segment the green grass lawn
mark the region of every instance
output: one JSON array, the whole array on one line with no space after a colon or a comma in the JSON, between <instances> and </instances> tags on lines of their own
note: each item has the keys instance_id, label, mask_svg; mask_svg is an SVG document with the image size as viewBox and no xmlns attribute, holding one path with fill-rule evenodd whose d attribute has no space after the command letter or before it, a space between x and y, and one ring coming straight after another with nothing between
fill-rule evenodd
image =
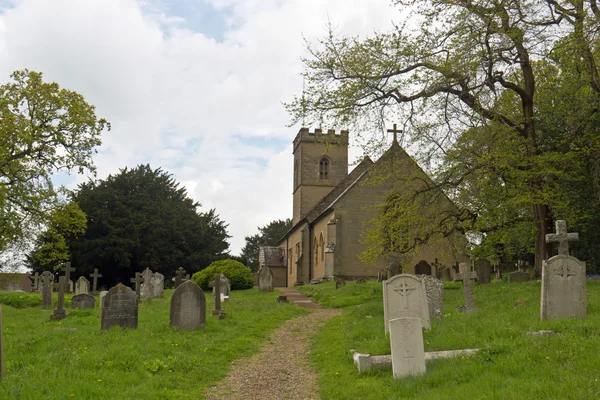
<instances>
[{"instance_id":1,"label":"green grass lawn","mask_svg":"<svg viewBox=\"0 0 600 400\"><path fill-rule=\"evenodd\" d=\"M167 290L163 299L145 300L139 307L139 329L114 328L109 330L100 330L100 310L69 310L69 317L61 321L49 321L51 311L40 310L40 294L0 292L0 302L17 306L38 305L33 307L17 308L3 305L3 321L5 377L0 384L0 399L136 399L202 399L204 391L226 375L233 361L257 351L270 333L285 320L307 312L291 304L276 303L275 299L280 293L260 293L255 289L232 292L230 300L221 306L227 313L225 320L218 320L209 314L214 307L211 294L207 292L207 317L205 329L196 331L173 330L169 328L169 307L172 290ZM70 305L70 295L65 303Z\"/></svg>"},{"instance_id":2,"label":"green grass lawn","mask_svg":"<svg viewBox=\"0 0 600 400\"><path fill-rule=\"evenodd\" d=\"M343 308L343 315L331 319L318 335L311 353L311 360L319 372L321 399L600 399L600 280L587 280L587 318L582 320L564 320L540 321L540 282L510 283L495 281L490 284L474 286L475 302L480 311L472 314L461 314L455 307L464 303L461 283L446 283L444 298L444 319L432 321L432 330L424 333L425 351L482 348L476 356L432 361L427 364L427 374L421 377L395 380L391 370L374 372L358 376L349 349L373 355L390 354L389 339L385 336L381 284L371 281L363 285L350 283L336 291L333 282L299 288L307 295L311 295L326 306ZM526 331L552 330L558 334L547 338L527 336Z\"/></svg>"}]
</instances>

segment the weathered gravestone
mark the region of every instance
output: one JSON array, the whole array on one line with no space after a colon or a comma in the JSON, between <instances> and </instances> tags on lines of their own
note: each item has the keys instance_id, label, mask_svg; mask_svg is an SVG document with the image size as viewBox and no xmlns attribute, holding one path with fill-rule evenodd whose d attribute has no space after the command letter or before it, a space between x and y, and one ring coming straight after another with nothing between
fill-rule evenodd
<instances>
[{"instance_id":1,"label":"weathered gravestone","mask_svg":"<svg viewBox=\"0 0 600 400\"><path fill-rule=\"evenodd\" d=\"M392 366L394 378L398 379L409 376L415 376L425 374L426 370L423 337L421 321L419 318L412 318L407 317L403 318L392 319L389 323L390 339L392 362Z\"/></svg>"},{"instance_id":2,"label":"weathered gravestone","mask_svg":"<svg viewBox=\"0 0 600 400\"><path fill-rule=\"evenodd\" d=\"M35 274L29 278L32 280L33 286L33 291L35 292L39 291L39 283L40 277L38 272L35 272Z\"/></svg>"},{"instance_id":3,"label":"weathered gravestone","mask_svg":"<svg viewBox=\"0 0 600 400\"><path fill-rule=\"evenodd\" d=\"M269 267L263 266L258 273L259 287L259 291L264 292L268 292L273 291L273 275Z\"/></svg>"},{"instance_id":4,"label":"weathered gravestone","mask_svg":"<svg viewBox=\"0 0 600 400\"><path fill-rule=\"evenodd\" d=\"M64 307L65 280L65 276L59 276L59 289L57 307L54 311L50 318L52 320L60 320L66 318L67 313Z\"/></svg>"},{"instance_id":5,"label":"weathered gravestone","mask_svg":"<svg viewBox=\"0 0 600 400\"><path fill-rule=\"evenodd\" d=\"M61 271L65 272L65 284L69 284L70 282L69 292L73 291L72 285L72 281L70 279L70 273L76 269L72 267L71 262L66 262L64 267L61 268ZM66 287L65 290L67 290Z\"/></svg>"},{"instance_id":6,"label":"weathered gravestone","mask_svg":"<svg viewBox=\"0 0 600 400\"><path fill-rule=\"evenodd\" d=\"M98 273L98 269L94 269L94 272L89 276L93 279L92 290L92 294L96 294L97 290L97 279L103 276L102 275Z\"/></svg>"},{"instance_id":7,"label":"weathered gravestone","mask_svg":"<svg viewBox=\"0 0 600 400\"><path fill-rule=\"evenodd\" d=\"M391 263L390 264L388 267L389 274L387 279L388 279L396 275L398 275L402 273L402 266L400 262L399 261L395 261Z\"/></svg>"},{"instance_id":8,"label":"weathered gravestone","mask_svg":"<svg viewBox=\"0 0 600 400\"><path fill-rule=\"evenodd\" d=\"M89 290L90 284L88 280L83 276L82 276L76 281L75 288L75 293L78 294L89 294Z\"/></svg>"},{"instance_id":9,"label":"weathered gravestone","mask_svg":"<svg viewBox=\"0 0 600 400\"><path fill-rule=\"evenodd\" d=\"M170 327L190 330L203 328L205 326L206 314L206 301L204 293L201 289L195 282L188 280L179 285L172 295L170 309Z\"/></svg>"},{"instance_id":10,"label":"weathered gravestone","mask_svg":"<svg viewBox=\"0 0 600 400\"><path fill-rule=\"evenodd\" d=\"M94 296L85 293L81 293L76 295L72 297L71 302L71 308L78 309L93 309L95 304L95 300Z\"/></svg>"},{"instance_id":11,"label":"weathered gravestone","mask_svg":"<svg viewBox=\"0 0 600 400\"><path fill-rule=\"evenodd\" d=\"M101 310L103 307L103 302L104 298L108 292L109 291L101 291L99 294L99 305Z\"/></svg>"},{"instance_id":12,"label":"weathered gravestone","mask_svg":"<svg viewBox=\"0 0 600 400\"><path fill-rule=\"evenodd\" d=\"M508 282L525 282L530 280L530 275L528 272L518 271L514 271L514 272L507 274L507 278Z\"/></svg>"},{"instance_id":13,"label":"weathered gravestone","mask_svg":"<svg viewBox=\"0 0 600 400\"><path fill-rule=\"evenodd\" d=\"M221 273L219 274L220 278L220 285L221 301L224 301L229 299L231 289L231 285L229 280L226 276L225 274ZM216 298L216 289L214 286L210 285L209 286L213 288L213 300L217 299ZM210 284L214 284L213 280Z\"/></svg>"},{"instance_id":14,"label":"weathered gravestone","mask_svg":"<svg viewBox=\"0 0 600 400\"><path fill-rule=\"evenodd\" d=\"M447 267L441 266L438 271L439 279L443 281L450 281L451 279L451 269Z\"/></svg>"},{"instance_id":15,"label":"weathered gravestone","mask_svg":"<svg viewBox=\"0 0 600 400\"><path fill-rule=\"evenodd\" d=\"M414 272L416 275L430 275L432 274L432 270L430 264L425 261L426 260L422 260L417 263L415 267Z\"/></svg>"},{"instance_id":16,"label":"weathered gravestone","mask_svg":"<svg viewBox=\"0 0 600 400\"><path fill-rule=\"evenodd\" d=\"M101 329L108 329L115 326L127 328L137 328L138 324L138 300L135 292L130 288L119 283L119 284L111 288L106 294L103 299L101 325Z\"/></svg>"},{"instance_id":17,"label":"weathered gravestone","mask_svg":"<svg viewBox=\"0 0 600 400\"><path fill-rule=\"evenodd\" d=\"M143 281L140 288L140 296L142 299L151 298L155 298L153 284L152 285L153 272L148 268L146 268L141 274Z\"/></svg>"},{"instance_id":18,"label":"weathered gravestone","mask_svg":"<svg viewBox=\"0 0 600 400\"><path fill-rule=\"evenodd\" d=\"M477 259L474 264L478 283L483 284L491 282L492 268L491 263L486 259Z\"/></svg>"},{"instance_id":19,"label":"weathered gravestone","mask_svg":"<svg viewBox=\"0 0 600 400\"><path fill-rule=\"evenodd\" d=\"M567 234L566 221L556 221L557 234L546 234L546 242L559 241L559 254L543 262L542 269L541 310L540 316L542 320L557 318L584 318L586 314L586 264L569 255L568 240L578 240L578 233Z\"/></svg>"},{"instance_id":20,"label":"weathered gravestone","mask_svg":"<svg viewBox=\"0 0 600 400\"><path fill-rule=\"evenodd\" d=\"M153 293L155 298L160 298L164 297L164 275L158 272L155 272L152 277L151 283L152 282Z\"/></svg>"},{"instance_id":21,"label":"weathered gravestone","mask_svg":"<svg viewBox=\"0 0 600 400\"><path fill-rule=\"evenodd\" d=\"M471 271L470 267L468 263L460 263L459 265L460 271L457 275L462 279L463 285L463 289L465 300L465 305L462 310L466 312L471 312L476 310L471 284L471 279L475 278L474 276L475 272Z\"/></svg>"},{"instance_id":22,"label":"weathered gravestone","mask_svg":"<svg viewBox=\"0 0 600 400\"><path fill-rule=\"evenodd\" d=\"M176 288L183 282L189 280L189 275L186 275L186 271L181 267L179 267L176 272L175 281L175 288Z\"/></svg>"},{"instance_id":23,"label":"weathered gravestone","mask_svg":"<svg viewBox=\"0 0 600 400\"><path fill-rule=\"evenodd\" d=\"M383 282L385 280L389 279L390 275L389 269L387 268L381 269L378 273L377 281L379 282Z\"/></svg>"},{"instance_id":24,"label":"weathered gravestone","mask_svg":"<svg viewBox=\"0 0 600 400\"><path fill-rule=\"evenodd\" d=\"M433 263L431 265L433 269L432 274L433 277L440 279L440 269L442 268L442 264L438 261L438 258L435 258Z\"/></svg>"},{"instance_id":25,"label":"weathered gravestone","mask_svg":"<svg viewBox=\"0 0 600 400\"><path fill-rule=\"evenodd\" d=\"M215 309L212 311L212 315L219 315L221 312L221 278L222 274L218 273L215 276L215 280L209 283L209 287L213 287L213 293Z\"/></svg>"},{"instance_id":26,"label":"weathered gravestone","mask_svg":"<svg viewBox=\"0 0 600 400\"><path fill-rule=\"evenodd\" d=\"M422 279L418 276L410 274L399 274L383 282L384 317L385 329L387 334L389 327L389 321L398 318L411 317L420 318L422 321L422 326L427 329L430 329L430 322L427 298L425 285Z\"/></svg>"},{"instance_id":27,"label":"weathered gravestone","mask_svg":"<svg viewBox=\"0 0 600 400\"><path fill-rule=\"evenodd\" d=\"M452 279L454 282L459 281L463 281L464 279L461 262L461 264L457 265L459 266L453 267L452 274ZM477 279L477 275L475 271L471 271L470 266L469 268L467 263L468 270L467 268L467 274L469 278L469 279L473 280Z\"/></svg>"},{"instance_id":28,"label":"weathered gravestone","mask_svg":"<svg viewBox=\"0 0 600 400\"><path fill-rule=\"evenodd\" d=\"M41 276L40 281L40 286L42 294L42 309L52 309L52 295L54 279L54 275L48 271L44 271Z\"/></svg>"},{"instance_id":29,"label":"weathered gravestone","mask_svg":"<svg viewBox=\"0 0 600 400\"><path fill-rule=\"evenodd\" d=\"M428 307L430 319L433 318L441 319L443 314L443 305L444 283L440 280L431 276L427 275L420 275L425 285Z\"/></svg>"},{"instance_id":30,"label":"weathered gravestone","mask_svg":"<svg viewBox=\"0 0 600 400\"><path fill-rule=\"evenodd\" d=\"M140 295L141 285L144 281L144 280L139 272L136 272L134 278L131 278L131 283L134 283L135 291L136 296L138 300L138 302L141 301Z\"/></svg>"}]
</instances>

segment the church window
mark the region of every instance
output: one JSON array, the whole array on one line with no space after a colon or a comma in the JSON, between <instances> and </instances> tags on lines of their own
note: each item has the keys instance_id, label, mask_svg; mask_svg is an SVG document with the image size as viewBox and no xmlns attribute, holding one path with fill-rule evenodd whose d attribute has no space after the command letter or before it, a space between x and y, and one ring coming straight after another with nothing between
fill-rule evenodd
<instances>
[{"instance_id":1,"label":"church window","mask_svg":"<svg viewBox=\"0 0 600 400\"><path fill-rule=\"evenodd\" d=\"M314 261L314 265L316 266L318 262L318 252L319 248L318 247L317 239L315 236L313 240Z\"/></svg>"},{"instance_id":2,"label":"church window","mask_svg":"<svg viewBox=\"0 0 600 400\"><path fill-rule=\"evenodd\" d=\"M288 265L289 273L291 276L292 272L292 262L293 260L292 249L291 247L288 251Z\"/></svg>"},{"instance_id":3,"label":"church window","mask_svg":"<svg viewBox=\"0 0 600 400\"><path fill-rule=\"evenodd\" d=\"M300 257L300 243L296 243L296 259L297 261Z\"/></svg>"},{"instance_id":4,"label":"church window","mask_svg":"<svg viewBox=\"0 0 600 400\"><path fill-rule=\"evenodd\" d=\"M329 179L328 172L329 174L329 159L325 157L324 157L320 160L319 165L319 179L321 180L325 180Z\"/></svg>"},{"instance_id":5,"label":"church window","mask_svg":"<svg viewBox=\"0 0 600 400\"><path fill-rule=\"evenodd\" d=\"M324 260L324 248L325 250L323 234L321 232L320 237L320 242L321 258L321 262L325 261Z\"/></svg>"}]
</instances>

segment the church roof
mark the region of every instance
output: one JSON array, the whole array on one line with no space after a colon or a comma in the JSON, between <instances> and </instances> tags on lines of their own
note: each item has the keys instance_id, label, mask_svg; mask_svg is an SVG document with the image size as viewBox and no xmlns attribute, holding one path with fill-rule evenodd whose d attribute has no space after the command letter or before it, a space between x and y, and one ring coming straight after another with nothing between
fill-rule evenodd
<instances>
[{"instance_id":1,"label":"church roof","mask_svg":"<svg viewBox=\"0 0 600 400\"><path fill-rule=\"evenodd\" d=\"M285 266L285 253L284 249L277 247L270 247L265 246L259 248L259 265L269 267L274 266Z\"/></svg>"}]
</instances>

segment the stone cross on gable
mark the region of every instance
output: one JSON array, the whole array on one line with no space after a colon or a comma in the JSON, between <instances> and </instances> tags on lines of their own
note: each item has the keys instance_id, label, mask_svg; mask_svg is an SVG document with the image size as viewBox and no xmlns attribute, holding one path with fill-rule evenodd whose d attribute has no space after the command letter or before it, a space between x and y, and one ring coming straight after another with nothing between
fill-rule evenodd
<instances>
[{"instance_id":1,"label":"stone cross on gable","mask_svg":"<svg viewBox=\"0 0 600 400\"><path fill-rule=\"evenodd\" d=\"M212 312L212 315L219 315L219 314L221 310L221 281L220 279L221 273L216 273L214 281L210 282L208 286L216 288L215 289L215 308Z\"/></svg>"},{"instance_id":2,"label":"stone cross on gable","mask_svg":"<svg viewBox=\"0 0 600 400\"><path fill-rule=\"evenodd\" d=\"M405 281L402 281L400 286L393 291L395 291L401 295L403 299L403 305L406 310L408 307L407 297L414 289L415 291L415 287L409 287Z\"/></svg>"},{"instance_id":3,"label":"stone cross on gable","mask_svg":"<svg viewBox=\"0 0 600 400\"><path fill-rule=\"evenodd\" d=\"M135 285L135 292L139 303L140 301L140 295L141 283L144 283L144 279L143 278L139 272L136 272L135 274L135 278L131 278L131 283L134 283Z\"/></svg>"},{"instance_id":4,"label":"stone cross on gable","mask_svg":"<svg viewBox=\"0 0 600 400\"><path fill-rule=\"evenodd\" d=\"M558 242L558 255L569 255L569 241L575 241L579 240L579 233L567 233L567 224L565 220L557 220L555 223L556 233L550 234L546 234L545 238L547 243Z\"/></svg>"},{"instance_id":5,"label":"stone cross on gable","mask_svg":"<svg viewBox=\"0 0 600 400\"><path fill-rule=\"evenodd\" d=\"M76 269L71 266L71 262L66 262L65 265L65 267L61 268L61 271L65 272L65 282L67 282L67 285L70 280L70 275L71 271L76 271L74 270Z\"/></svg>"},{"instance_id":6,"label":"stone cross on gable","mask_svg":"<svg viewBox=\"0 0 600 400\"><path fill-rule=\"evenodd\" d=\"M393 124L393 128L386 131L389 133L393 133L393 138L394 142L397 142L397 134L404 132L400 129L397 129L397 124Z\"/></svg>"},{"instance_id":7,"label":"stone cross on gable","mask_svg":"<svg viewBox=\"0 0 600 400\"><path fill-rule=\"evenodd\" d=\"M92 293L95 294L97 289L97 278L99 278L103 276L103 275L98 273L98 269L96 268L95 267L93 274L88 275L93 279L92 289Z\"/></svg>"}]
</instances>

